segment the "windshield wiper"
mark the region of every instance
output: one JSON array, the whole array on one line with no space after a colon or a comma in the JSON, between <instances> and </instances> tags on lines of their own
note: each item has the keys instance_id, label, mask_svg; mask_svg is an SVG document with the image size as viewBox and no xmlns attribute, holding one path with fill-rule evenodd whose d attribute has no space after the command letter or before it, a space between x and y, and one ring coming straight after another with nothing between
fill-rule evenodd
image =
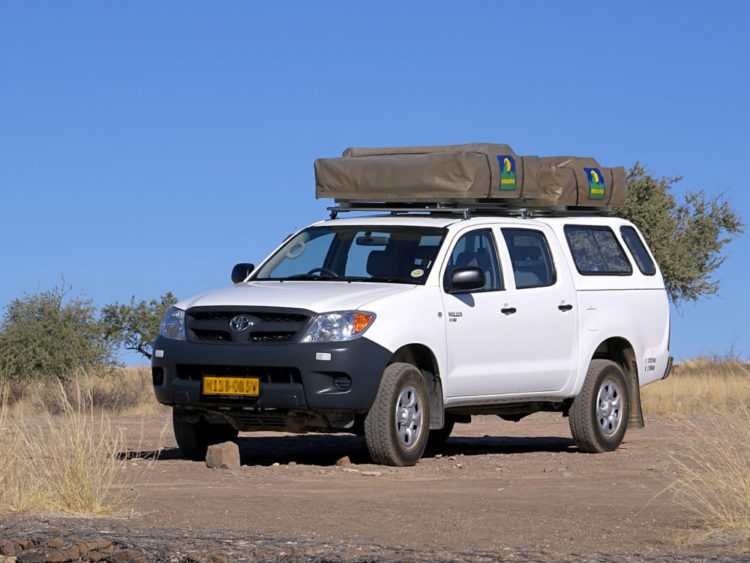
<instances>
[{"instance_id":1,"label":"windshield wiper","mask_svg":"<svg viewBox=\"0 0 750 563\"><path fill-rule=\"evenodd\" d=\"M302 273L304 274L297 274L293 275L283 278L279 278L280 281L288 281L311 280L322 280L324 281L341 280L342 278L334 276L315 274Z\"/></svg>"},{"instance_id":2,"label":"windshield wiper","mask_svg":"<svg viewBox=\"0 0 750 563\"><path fill-rule=\"evenodd\" d=\"M394 277L390 277L380 276L382 277L373 276L375 277L363 278L360 280L363 281L381 283L398 283L413 284L416 283L412 280L408 280L403 278Z\"/></svg>"}]
</instances>

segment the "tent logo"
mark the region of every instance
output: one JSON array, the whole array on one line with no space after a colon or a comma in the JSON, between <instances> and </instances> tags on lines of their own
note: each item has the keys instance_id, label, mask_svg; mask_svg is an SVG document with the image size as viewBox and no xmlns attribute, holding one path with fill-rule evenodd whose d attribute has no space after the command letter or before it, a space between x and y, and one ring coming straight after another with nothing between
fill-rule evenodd
<instances>
[{"instance_id":1,"label":"tent logo","mask_svg":"<svg viewBox=\"0 0 750 563\"><path fill-rule=\"evenodd\" d=\"M600 170L596 168L583 168L587 176L589 188L589 194L588 198L592 200L602 200L605 196L605 182Z\"/></svg>"},{"instance_id":2,"label":"tent logo","mask_svg":"<svg viewBox=\"0 0 750 563\"><path fill-rule=\"evenodd\" d=\"M511 191L516 189L516 168L515 159L509 155L499 155L497 156L500 167L500 184L499 189L503 191Z\"/></svg>"}]
</instances>

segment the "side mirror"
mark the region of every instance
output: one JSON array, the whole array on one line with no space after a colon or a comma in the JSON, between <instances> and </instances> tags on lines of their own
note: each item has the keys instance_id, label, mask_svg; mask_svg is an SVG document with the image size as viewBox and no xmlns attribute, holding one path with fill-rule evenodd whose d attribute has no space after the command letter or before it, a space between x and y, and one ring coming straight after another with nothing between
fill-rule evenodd
<instances>
[{"instance_id":1,"label":"side mirror","mask_svg":"<svg viewBox=\"0 0 750 563\"><path fill-rule=\"evenodd\" d=\"M238 284L246 279L254 269L254 265L249 263L237 263L233 268L231 274L231 279L234 284Z\"/></svg>"},{"instance_id":2,"label":"side mirror","mask_svg":"<svg viewBox=\"0 0 750 563\"><path fill-rule=\"evenodd\" d=\"M452 271L450 275L449 284L447 290L448 293L455 293L475 290L484 287L486 283L486 279L483 270L478 267L459 267Z\"/></svg>"}]
</instances>

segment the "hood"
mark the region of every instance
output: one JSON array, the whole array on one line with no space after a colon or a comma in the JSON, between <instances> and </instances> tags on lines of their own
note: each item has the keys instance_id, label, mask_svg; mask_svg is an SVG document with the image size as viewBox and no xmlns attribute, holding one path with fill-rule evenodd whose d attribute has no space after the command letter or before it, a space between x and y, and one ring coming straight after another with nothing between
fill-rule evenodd
<instances>
[{"instance_id":1,"label":"hood","mask_svg":"<svg viewBox=\"0 0 750 563\"><path fill-rule=\"evenodd\" d=\"M217 289L182 300L175 306L184 310L196 306L248 306L281 307L305 309L318 313L331 311L363 309L370 302L389 296L413 290L416 286L404 284L357 282L305 281L264 281L246 283Z\"/></svg>"}]
</instances>

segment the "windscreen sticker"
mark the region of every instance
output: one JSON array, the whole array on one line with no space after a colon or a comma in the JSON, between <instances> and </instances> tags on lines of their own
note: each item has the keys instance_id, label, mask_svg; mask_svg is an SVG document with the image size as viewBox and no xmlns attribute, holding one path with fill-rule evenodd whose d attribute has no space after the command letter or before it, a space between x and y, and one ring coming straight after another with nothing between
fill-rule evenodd
<instances>
[{"instance_id":1,"label":"windscreen sticker","mask_svg":"<svg viewBox=\"0 0 750 563\"><path fill-rule=\"evenodd\" d=\"M424 270L418 268L411 271L411 277L416 278L422 277L424 274Z\"/></svg>"},{"instance_id":2,"label":"windscreen sticker","mask_svg":"<svg viewBox=\"0 0 750 563\"><path fill-rule=\"evenodd\" d=\"M588 198L592 200L600 200L605 198L605 184L604 179L599 169L595 168L583 168L588 178L589 190L589 194Z\"/></svg>"},{"instance_id":3,"label":"windscreen sticker","mask_svg":"<svg viewBox=\"0 0 750 563\"><path fill-rule=\"evenodd\" d=\"M499 187L501 191L511 191L516 189L516 166L515 159L509 155L499 155L497 156L500 167L500 185Z\"/></svg>"}]
</instances>

